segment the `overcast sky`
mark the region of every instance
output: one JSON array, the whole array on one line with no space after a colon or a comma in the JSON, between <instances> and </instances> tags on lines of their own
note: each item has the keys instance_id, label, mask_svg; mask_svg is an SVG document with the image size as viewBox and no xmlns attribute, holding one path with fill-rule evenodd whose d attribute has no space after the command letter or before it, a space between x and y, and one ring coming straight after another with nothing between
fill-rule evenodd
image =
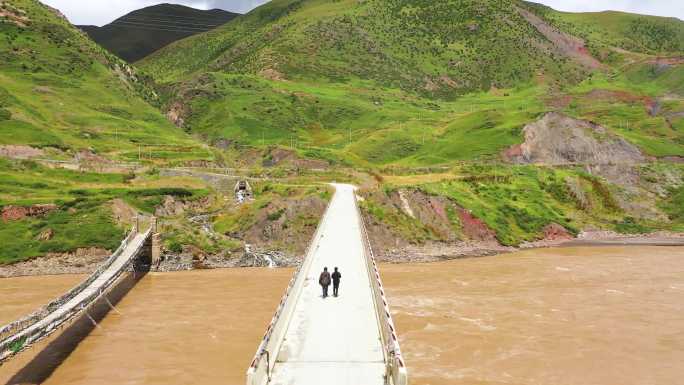
<instances>
[{"instance_id":1,"label":"overcast sky","mask_svg":"<svg viewBox=\"0 0 684 385\"><path fill-rule=\"evenodd\" d=\"M201 9L212 9L217 8L240 13L245 13L257 6L268 1L265 0L168 0L164 1L146 0L43 0L41 1L60 10L76 25L104 25L125 14L137 9L164 2L182 4ZM664 16L672 16L684 20L684 0L536 0L557 9L564 11L590 11L617 10L636 13Z\"/></svg>"}]
</instances>

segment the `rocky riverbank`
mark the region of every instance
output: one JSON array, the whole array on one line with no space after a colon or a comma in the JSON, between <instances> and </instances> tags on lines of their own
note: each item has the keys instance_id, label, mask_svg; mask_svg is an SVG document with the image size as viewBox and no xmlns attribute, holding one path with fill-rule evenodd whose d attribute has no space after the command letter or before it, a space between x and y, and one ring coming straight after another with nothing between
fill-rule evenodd
<instances>
[{"instance_id":1,"label":"rocky riverbank","mask_svg":"<svg viewBox=\"0 0 684 385\"><path fill-rule=\"evenodd\" d=\"M607 231L583 231L576 238L570 237L548 237L539 241L524 243L516 247L504 246L495 241L471 241L451 243L431 242L424 245L411 245L398 249L389 250L378 253L376 256L380 262L395 263L434 262L461 258L482 257L514 252L528 249L561 247L622 245L629 246L684 246L684 233L658 232L647 234L630 235Z\"/></svg>"},{"instance_id":2,"label":"rocky riverbank","mask_svg":"<svg viewBox=\"0 0 684 385\"><path fill-rule=\"evenodd\" d=\"M242 253L223 253L215 255L207 255L199 258L191 253L165 253L162 257L160 263L152 267L152 271L160 271L165 272L201 269L234 268L263 267L277 268L297 266L303 257L290 256L280 251L252 250L247 249Z\"/></svg>"},{"instance_id":3,"label":"rocky riverbank","mask_svg":"<svg viewBox=\"0 0 684 385\"><path fill-rule=\"evenodd\" d=\"M559 247L616 245L639 246L684 246L684 233L660 232L636 235L628 235L607 231L584 231L575 238L558 237L522 244L518 247L504 246L495 241L474 241L447 243L431 242L422 245L412 245L384 251L375 251L378 261L386 263L398 263L433 262L463 258L482 257L514 252L527 249ZM205 269L263 267L280 268L298 266L303 256L289 255L280 251L266 250L253 250L249 247L241 253L227 252L214 255L204 255L191 252L171 253L165 252L160 263L152 267L152 271L165 272ZM90 274L111 254L108 250L94 248L77 250L71 253L49 254L43 257L8 265L0 266L0 278L24 276L73 274Z\"/></svg>"},{"instance_id":4,"label":"rocky riverbank","mask_svg":"<svg viewBox=\"0 0 684 385\"><path fill-rule=\"evenodd\" d=\"M4 278L24 276L45 275L80 274L88 274L92 272L111 255L110 251L99 248L81 248L72 252L66 253L51 253L44 256L12 264L4 265L0 265L0 278Z\"/></svg>"}]
</instances>

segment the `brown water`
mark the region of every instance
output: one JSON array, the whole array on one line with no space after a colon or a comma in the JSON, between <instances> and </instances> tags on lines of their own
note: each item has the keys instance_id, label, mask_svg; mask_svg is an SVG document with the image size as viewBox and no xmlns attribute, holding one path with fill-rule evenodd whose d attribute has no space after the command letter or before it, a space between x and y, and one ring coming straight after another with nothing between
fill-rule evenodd
<instances>
[{"instance_id":1,"label":"brown water","mask_svg":"<svg viewBox=\"0 0 684 385\"><path fill-rule=\"evenodd\" d=\"M76 275L56 275L47 277L29 277L7 278L0 278L0 326L9 323L30 313L54 299L55 299L67 292L83 280L86 276Z\"/></svg>"},{"instance_id":2,"label":"brown water","mask_svg":"<svg viewBox=\"0 0 684 385\"><path fill-rule=\"evenodd\" d=\"M54 372L45 383L58 385L179 384L244 384L246 371L277 305L293 273L292 269L236 269L171 273L152 273L143 278L116 306L121 315L111 312ZM20 360L0 369L0 383L4 384L27 360L20 356Z\"/></svg>"},{"instance_id":3,"label":"brown water","mask_svg":"<svg viewBox=\"0 0 684 385\"><path fill-rule=\"evenodd\" d=\"M534 250L513 254L424 265L403 265L383 266L383 274L409 370L411 383L416 385L477 384L611 385L684 384L684 248L607 247Z\"/></svg>"},{"instance_id":4,"label":"brown water","mask_svg":"<svg viewBox=\"0 0 684 385\"><path fill-rule=\"evenodd\" d=\"M384 265L382 269L413 385L470 384L618 385L678 384L684 373L684 248L609 247L535 250L500 256L430 264ZM54 385L185 384L244 384L244 374L292 272L289 270L248 269L148 274L116 307L122 314L111 313L73 352L45 383ZM5 383L25 358L0 368L0 384ZM27 278L25 289L18 285L17 292L36 286L34 280Z\"/></svg>"}]
</instances>

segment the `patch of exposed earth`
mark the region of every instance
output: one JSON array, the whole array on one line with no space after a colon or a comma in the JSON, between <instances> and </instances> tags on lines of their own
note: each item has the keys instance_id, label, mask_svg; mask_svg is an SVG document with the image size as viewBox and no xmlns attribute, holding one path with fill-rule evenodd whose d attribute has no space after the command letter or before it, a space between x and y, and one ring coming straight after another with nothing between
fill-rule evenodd
<instances>
[{"instance_id":1,"label":"patch of exposed earth","mask_svg":"<svg viewBox=\"0 0 684 385\"><path fill-rule=\"evenodd\" d=\"M653 173L648 166L654 159L646 156L635 146L601 126L592 122L573 118L556 112L549 112L538 120L525 126L523 130L524 140L522 144L513 146L503 152L502 157L508 162L520 164L535 164L561 166L581 166L589 174L598 176L617 186L613 192L620 208L635 217L659 221L668 219L655 204L658 199L668 196L668 188L682 184L681 175L675 175L670 171L663 171L662 175ZM675 157L661 160L675 162L679 160ZM574 186L567 186L572 190Z\"/></svg>"},{"instance_id":2,"label":"patch of exposed earth","mask_svg":"<svg viewBox=\"0 0 684 385\"><path fill-rule=\"evenodd\" d=\"M29 159L44 156L44 151L40 149L28 146L22 145L0 145L0 157L8 158L13 159Z\"/></svg>"},{"instance_id":3,"label":"patch of exposed earth","mask_svg":"<svg viewBox=\"0 0 684 385\"><path fill-rule=\"evenodd\" d=\"M25 11L12 5L6 1L0 1L0 20L6 20L14 24L19 27L23 28L27 27L30 22L30 20Z\"/></svg>"},{"instance_id":4,"label":"patch of exposed earth","mask_svg":"<svg viewBox=\"0 0 684 385\"><path fill-rule=\"evenodd\" d=\"M2 207L1 217L3 222L17 221L29 217L36 217L43 216L59 208L54 204L35 204L37 205L24 206L9 205Z\"/></svg>"},{"instance_id":5,"label":"patch of exposed earth","mask_svg":"<svg viewBox=\"0 0 684 385\"><path fill-rule=\"evenodd\" d=\"M434 262L464 258L482 257L514 252L528 249L541 248L586 246L612 246L616 245L631 246L684 246L684 233L660 232L647 234L631 235L621 234L609 231L587 231L579 234L577 238L572 237L548 238L532 242L527 242L515 247L504 246L495 241L467 241L450 243L438 242L431 242L421 245L410 245L396 249L384 249L376 250L376 256L380 262L397 263Z\"/></svg>"},{"instance_id":6,"label":"patch of exposed earth","mask_svg":"<svg viewBox=\"0 0 684 385\"><path fill-rule=\"evenodd\" d=\"M627 235L614 232L588 229L575 237L569 231L559 224L551 223L544 227L539 240L523 243L516 247L502 246L496 238L494 231L478 218L445 197L432 196L416 189L406 189L392 192L388 197L383 193L378 196L364 192L364 199L371 199L380 204L387 210L400 210L406 215L417 220L438 236L440 240L413 241L391 229L383 222L377 220L367 212L364 215L374 253L380 261L394 263L417 262L430 262L471 257L479 257L511 252L525 249L580 245L608 245L612 244L631 245L684 245L684 233L658 232L646 234ZM456 216L460 225L457 229L452 222L450 215ZM641 208L643 214L654 207L650 206ZM656 219L663 215L655 211L652 216ZM640 203L630 202L635 205Z\"/></svg>"},{"instance_id":7,"label":"patch of exposed earth","mask_svg":"<svg viewBox=\"0 0 684 385\"><path fill-rule=\"evenodd\" d=\"M603 126L590 122L573 118L556 112L551 112L546 114L540 119L525 126L523 130L524 138L524 143L514 146L503 153L504 158L514 163L529 164L563 165L572 164L611 165L629 165L641 163L647 160L638 148L625 140L612 134Z\"/></svg>"},{"instance_id":8,"label":"patch of exposed earth","mask_svg":"<svg viewBox=\"0 0 684 385\"><path fill-rule=\"evenodd\" d=\"M251 250L250 248L237 252L230 252L226 251L218 254L212 254L208 255L195 248L185 248L182 252L178 253L168 252L163 253L160 263L152 267L152 271L178 271L200 269L233 268L263 267L278 268L298 266L301 262L303 257L299 256L290 256L280 251L258 250Z\"/></svg>"},{"instance_id":9,"label":"patch of exposed earth","mask_svg":"<svg viewBox=\"0 0 684 385\"><path fill-rule=\"evenodd\" d=\"M75 274L83 274L92 273L110 256L111 252L100 248L81 248L72 252L64 253L49 253L42 257L16 263L9 265L0 265L0 278L14 277L19 276L46 275Z\"/></svg>"},{"instance_id":10,"label":"patch of exposed earth","mask_svg":"<svg viewBox=\"0 0 684 385\"><path fill-rule=\"evenodd\" d=\"M552 43L557 52L590 69L598 69L604 66L589 53L584 40L563 32L552 26L536 15L522 8L517 8L520 15L524 18Z\"/></svg>"}]
</instances>

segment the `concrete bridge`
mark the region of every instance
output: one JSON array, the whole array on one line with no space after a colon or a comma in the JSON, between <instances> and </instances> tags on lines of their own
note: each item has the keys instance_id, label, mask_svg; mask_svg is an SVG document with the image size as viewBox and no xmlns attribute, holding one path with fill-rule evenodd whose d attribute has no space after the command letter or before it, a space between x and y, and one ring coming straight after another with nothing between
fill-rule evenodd
<instances>
[{"instance_id":1,"label":"concrete bridge","mask_svg":"<svg viewBox=\"0 0 684 385\"><path fill-rule=\"evenodd\" d=\"M325 383L331 385L407 385L407 372L382 284L358 206L354 186L337 184L335 194L315 234L304 261L294 276L270 324L247 373L247 385L304 385ZM324 267L339 267L342 274L340 296L323 299L318 278Z\"/></svg>"},{"instance_id":2,"label":"concrete bridge","mask_svg":"<svg viewBox=\"0 0 684 385\"><path fill-rule=\"evenodd\" d=\"M378 270L358 206L355 187L348 185L337 184L335 194L318 227L301 266L294 275L257 351L247 372L247 385L303 385L324 383L333 385L408 385L407 372ZM97 304L114 308L108 297L118 285L123 286L128 272L146 270L160 258L159 236L156 232L156 220L153 219L149 230L141 232L136 225L112 256L86 280L69 292L28 316L0 329L0 363L77 320L96 322L91 315ZM339 297L322 298L318 277L324 267L339 267L342 274L342 282Z\"/></svg>"},{"instance_id":3,"label":"concrete bridge","mask_svg":"<svg viewBox=\"0 0 684 385\"><path fill-rule=\"evenodd\" d=\"M122 242L119 248L92 274L85 280L67 293L34 312L28 316L0 328L0 364L39 341L49 337L54 333L68 325L73 321L82 317L88 317L94 323L89 311L93 306L103 301L113 308L112 304L107 296L109 292L115 289L120 280L129 272L148 270L150 265L158 260L160 252L159 243L159 236L156 232L156 219L152 218L150 228L145 231L139 231L138 221Z\"/></svg>"}]
</instances>

